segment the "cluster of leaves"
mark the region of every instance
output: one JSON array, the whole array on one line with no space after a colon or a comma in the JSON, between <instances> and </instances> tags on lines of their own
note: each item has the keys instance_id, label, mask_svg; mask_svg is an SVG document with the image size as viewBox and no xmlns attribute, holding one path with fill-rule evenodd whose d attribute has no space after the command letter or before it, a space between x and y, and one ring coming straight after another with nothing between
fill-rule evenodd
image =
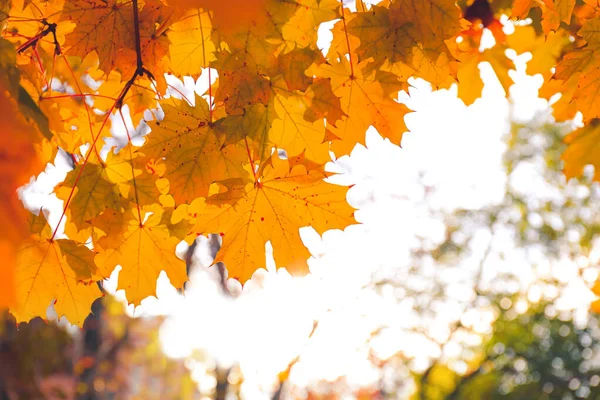
<instances>
[{"instance_id":1,"label":"cluster of leaves","mask_svg":"<svg viewBox=\"0 0 600 400\"><path fill-rule=\"evenodd\" d=\"M215 262L224 262L231 276L243 282L265 264L265 243L272 242L276 264L295 273L306 273L309 253L300 240L298 228L311 225L318 233L354 224L353 208L346 203L346 188L325 182L327 161L349 153L357 143L363 143L368 126L399 145L408 108L394 100L411 76L424 78L440 89L458 83L460 97L469 104L480 96L483 85L478 68L480 62L489 61L506 90L510 86L508 48L533 54L528 71L547 75L546 94L564 93L555 110L564 119L580 109L592 127L600 109L596 107L595 29L598 7L591 1L576 5L574 0L473 2L457 4L454 0L384 1L370 7L357 0L354 12L337 0L256 0L240 2L233 0L107 0L5 0L0 3L1 38L0 43L0 106L3 122L0 165L3 175L1 217L11 225L0 234L0 249L7 262L2 271L1 303L8 306L20 322L43 314L52 301L58 314L80 325L101 292L93 282L108 276L116 265L122 265L119 284L133 304L155 293L155 280L163 269L177 288L186 281L185 263L174 254L177 243L204 234L221 234L223 243ZM26 220L14 190L54 158L59 148L71 155L73 169L55 191L65 206L57 226L50 227L40 215ZM168 83L167 75L199 77L205 70L209 77L208 91L190 99ZM589 135L578 134L572 152L565 155L569 171L579 171L579 165L588 160ZM533 26L518 26L512 35L504 35L498 19L501 13L534 20ZM325 55L317 46L317 30L321 23L334 20L332 44ZM121 122L127 131L127 143L114 149L105 143ZM495 34L496 46L480 51L482 31L487 27ZM140 135L147 123L152 130L141 147L133 144L130 138ZM550 71L561 58L554 75Z\"/></svg>"}]
</instances>

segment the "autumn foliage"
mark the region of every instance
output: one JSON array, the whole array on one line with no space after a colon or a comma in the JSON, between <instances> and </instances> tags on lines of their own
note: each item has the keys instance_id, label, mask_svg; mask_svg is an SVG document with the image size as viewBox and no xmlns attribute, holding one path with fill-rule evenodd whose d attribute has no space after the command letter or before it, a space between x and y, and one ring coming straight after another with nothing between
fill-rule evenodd
<instances>
[{"instance_id":1,"label":"autumn foliage","mask_svg":"<svg viewBox=\"0 0 600 400\"><path fill-rule=\"evenodd\" d=\"M556 119L568 120L581 110L586 126L569 137L570 146L564 156L567 177L578 176L586 163L598 164L600 70L598 64L600 6L591 0L579 4L572 0L467 2L450 0L384 1L370 7L357 0L354 12L337 0L192 0L17 0L0 2L0 109L1 232L0 306L8 306L19 322L43 315L52 301L58 314L80 325L89 312L91 303L103 293L96 282L109 276L117 264L122 266L118 282L132 304L155 294L156 278L164 270L175 287L182 287L187 278L185 263L174 251L182 239L191 244L198 235L219 234L223 242L215 262L224 262L230 276L244 282L265 264L265 244L271 243L276 264L296 274L306 274L309 253L300 239L299 228L311 225L318 233L355 224L354 209L345 201L348 188L327 182L326 162L350 153L356 144L364 144L366 129L371 126L398 146L406 129L403 116L410 110L395 100L410 77L420 77L443 89L458 83L458 95L468 105L481 96L480 62L489 62L507 93L512 81L508 72L515 67L506 50L531 54L527 72L544 75L543 97L563 94L554 105ZM74 166L54 192L65 204L57 224L46 223L47 210L25 211L16 191L55 158L59 149L67 153ZM167 75L204 77L212 83L206 92L190 98L168 82ZM324 54L317 45L319 25L334 20L332 44ZM110 136L130 119L135 129L125 128L128 142L111 148ZM512 31L502 29L501 14L516 20L532 18L533 24L517 24ZM492 47L480 49L483 30L490 29L497 43ZM143 134L143 144L130 140Z\"/></svg>"}]
</instances>

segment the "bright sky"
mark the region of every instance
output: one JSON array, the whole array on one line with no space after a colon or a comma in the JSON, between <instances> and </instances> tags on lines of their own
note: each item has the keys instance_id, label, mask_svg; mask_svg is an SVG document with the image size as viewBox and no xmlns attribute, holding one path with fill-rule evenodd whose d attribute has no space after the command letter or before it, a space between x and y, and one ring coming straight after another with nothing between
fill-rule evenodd
<instances>
[{"instance_id":1,"label":"bright sky","mask_svg":"<svg viewBox=\"0 0 600 400\"><path fill-rule=\"evenodd\" d=\"M179 295L164 276L159 279L158 297L145 300L135 312L135 316L160 314L169 316L161 332L164 349L169 356L188 357L189 365L203 389L215 384L207 370L211 366L191 354L198 350L223 366L239 365L245 375L243 388L246 398L257 399L268 398L277 373L285 369L290 361L300 354L300 362L294 367L290 380L301 387L319 380L333 381L344 376L351 386L359 387L376 382L380 376L369 360L370 353L385 358L399 352L415 357L415 367L426 367L429 357L438 355L439 349L428 344L421 335L408 335L405 329L419 321L410 298L399 302L392 287L379 291L373 286L373 275L403 280L409 272L411 250L419 245L417 237L425 237L435 243L441 242L445 234L444 223L435 212L451 212L457 209L475 209L499 202L502 198L507 178L501 163L505 148L502 139L509 129L509 118L524 121L547 109L546 101L536 97L542 78L525 76L523 62L513 75L516 85L511 89L512 101L510 105L488 65L482 65L485 87L483 97L467 108L457 97L455 88L433 92L426 82L413 80L410 92L399 96L414 112L405 118L410 132L404 135L401 148L382 138L374 129L367 132L366 146L357 146L350 156L340 158L329 168L340 173L332 181L353 185L348 194L349 203L357 208L356 218L362 224L327 232L321 238L310 228L302 229L302 236L314 257L309 260L311 275L294 279L283 270L276 272L272 262L245 286L240 296L234 299L223 294L215 279L215 271L201 268L195 272L185 296ZM50 212L50 223L57 223L63 203L52 194L52 187L63 179L68 167L65 161L59 160L23 191L23 198L31 209L43 207ZM435 332L443 340L449 325L465 311L452 302L445 307L445 319L434 321ZM473 257L460 266L468 277L489 241L489 233L482 232L477 238ZM516 256L497 268L518 269L524 280L536 278L527 263ZM449 291L467 300L474 295L472 288L449 276ZM201 76L197 83L188 79L178 85L181 91L204 93L207 83ZM545 183L533 174L520 183L524 189L536 194ZM471 321L483 331L489 328L490 315L476 315ZM421 276L436 275L435 266L424 266ZM105 286L114 291L117 277L114 273ZM206 255L198 254L198 263L209 265ZM580 281L573 290L589 294ZM318 326L312 338L306 341L316 320ZM578 296L574 302L586 303L590 297ZM123 135L116 131L115 142L122 144ZM486 271L486 279L493 280L495 271ZM420 289L428 291L428 281L424 278ZM381 328L379 337L371 340L371 334ZM241 290L236 282L229 281L234 290ZM327 31L325 26L322 33L325 42Z\"/></svg>"}]
</instances>

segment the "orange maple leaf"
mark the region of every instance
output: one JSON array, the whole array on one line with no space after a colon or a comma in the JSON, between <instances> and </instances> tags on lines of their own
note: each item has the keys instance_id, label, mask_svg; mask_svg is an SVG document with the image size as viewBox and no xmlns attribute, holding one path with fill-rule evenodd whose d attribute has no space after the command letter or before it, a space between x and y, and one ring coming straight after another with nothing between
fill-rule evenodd
<instances>
[{"instance_id":1,"label":"orange maple leaf","mask_svg":"<svg viewBox=\"0 0 600 400\"><path fill-rule=\"evenodd\" d=\"M100 63L100 68L106 75L118 65L120 56L127 59L135 48L135 38L133 14L131 1L117 0L74 0L65 2L61 19L73 22L75 26L74 30L66 36L66 45L68 53L84 58L91 52L97 52ZM128 60L123 64L126 68Z\"/></svg>"},{"instance_id":2,"label":"orange maple leaf","mask_svg":"<svg viewBox=\"0 0 600 400\"><path fill-rule=\"evenodd\" d=\"M27 121L20 113L16 103L5 88L4 84L0 81L0 118L2 122L0 128L0 197L2 201L0 205L0 221L2 221L2 228L0 232L0 256L4 262L0 270L0 309L14 302L14 279L15 251L28 236L27 213L17 193L17 188L27 183L32 176L42 170L43 164L35 151L35 143L39 141L41 136L35 126Z\"/></svg>"},{"instance_id":3,"label":"orange maple leaf","mask_svg":"<svg viewBox=\"0 0 600 400\"><path fill-rule=\"evenodd\" d=\"M247 28L250 23L258 24L262 18L265 18L266 10L266 0L247 0L243 1L233 0L170 0L169 3L174 6L183 9L196 8L200 8L211 11L213 14L212 18L214 27L220 30L228 32Z\"/></svg>"},{"instance_id":4,"label":"orange maple leaf","mask_svg":"<svg viewBox=\"0 0 600 400\"><path fill-rule=\"evenodd\" d=\"M302 157L283 161L275 153L259 171L254 180L245 182L241 180L235 185L226 185L223 191L191 206L190 210L198 214L194 230L200 234L217 233L223 237L223 243L214 262L224 262L228 269L230 276L244 282L249 279L256 270L265 266L265 245L269 240L273 247L273 256L278 267L284 267L294 274L306 274L308 270L306 262L310 254L300 239L299 228L311 225L320 235L329 229L343 229L356 222L353 215L355 210L346 203L347 187L330 184L324 181L325 175L321 169L317 169L307 160Z\"/></svg>"},{"instance_id":5,"label":"orange maple leaf","mask_svg":"<svg viewBox=\"0 0 600 400\"><path fill-rule=\"evenodd\" d=\"M408 112L408 108L391 98L390 94L396 92L391 88L399 84L397 77L392 73L380 71L367 72L364 70L366 62L355 66L343 56L338 62L321 65L317 72L318 76L331 79L331 84L334 94L340 98L341 108L346 117L335 124L331 121L327 120L327 128L336 140L332 140L332 149L337 156L349 154L357 143L364 144L366 131L372 124L382 136L388 138L392 143L400 144L403 133L407 130L404 121L404 115Z\"/></svg>"}]
</instances>

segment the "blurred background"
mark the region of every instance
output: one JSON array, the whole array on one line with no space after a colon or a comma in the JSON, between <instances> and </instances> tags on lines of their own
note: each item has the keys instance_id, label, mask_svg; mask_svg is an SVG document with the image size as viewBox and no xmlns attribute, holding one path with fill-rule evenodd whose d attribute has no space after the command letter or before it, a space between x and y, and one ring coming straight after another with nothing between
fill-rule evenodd
<instances>
[{"instance_id":1,"label":"blurred background","mask_svg":"<svg viewBox=\"0 0 600 400\"><path fill-rule=\"evenodd\" d=\"M118 269L101 285L108 295L98 300L81 330L62 320L58 322L49 308L47 320L38 319L17 326L8 314L0 328L0 399L491 399L496 398L537 399L600 398L600 326L598 318L600 288L592 285L598 279L600 216L600 191L590 168L583 179L566 181L562 173L563 137L581 122L557 125L551 117L551 104L537 97L542 77L526 75L527 53L515 59L518 70L510 72L515 83L507 97L488 64L479 65L486 84L483 97L467 108L456 96L456 89L433 91L425 81L412 80L410 90L398 98L414 111L405 118L411 133L405 133L401 148L381 138L375 130L368 130L366 146L357 146L350 156L331 161L332 182L352 186L347 196L360 224L319 236L309 226L300 232L312 255L308 277L293 277L270 261L243 287L228 278L222 265L209 267L219 244L218 237L200 237L192 248L180 248L191 278L183 292L175 290L164 275L158 281L158 297L144 300L139 308L128 307L123 293L115 291ZM59 161L22 192L30 204L60 204L48 188L63 175L67 164ZM206 92L206 77L173 83L182 92Z\"/></svg>"}]
</instances>

